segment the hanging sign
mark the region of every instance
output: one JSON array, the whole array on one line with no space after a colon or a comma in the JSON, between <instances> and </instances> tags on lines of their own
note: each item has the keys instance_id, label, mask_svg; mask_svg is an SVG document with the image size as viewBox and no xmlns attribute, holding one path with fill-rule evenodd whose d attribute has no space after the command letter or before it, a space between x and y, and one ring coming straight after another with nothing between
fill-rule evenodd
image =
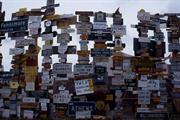
<instances>
[{"instance_id":1,"label":"hanging sign","mask_svg":"<svg viewBox=\"0 0 180 120\"><path fill-rule=\"evenodd\" d=\"M29 39L17 39L15 43L15 46L18 47L22 47L27 46L33 44L31 45L35 45L35 40L33 39L27 38Z\"/></svg>"}]
</instances>

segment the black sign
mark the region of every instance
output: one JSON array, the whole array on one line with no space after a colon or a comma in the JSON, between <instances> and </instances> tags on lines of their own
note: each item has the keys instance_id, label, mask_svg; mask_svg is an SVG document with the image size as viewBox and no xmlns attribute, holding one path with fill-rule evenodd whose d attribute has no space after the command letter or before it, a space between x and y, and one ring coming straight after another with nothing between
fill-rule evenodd
<instances>
[{"instance_id":1,"label":"black sign","mask_svg":"<svg viewBox=\"0 0 180 120\"><path fill-rule=\"evenodd\" d=\"M112 41L113 39L112 34L110 33L102 33L104 32L100 33L96 32L98 33L92 33L89 35L88 36L88 40L99 41Z\"/></svg>"},{"instance_id":2,"label":"black sign","mask_svg":"<svg viewBox=\"0 0 180 120\"><path fill-rule=\"evenodd\" d=\"M91 49L91 56L94 57L110 57L112 55L112 51L109 49Z\"/></svg>"},{"instance_id":3,"label":"black sign","mask_svg":"<svg viewBox=\"0 0 180 120\"><path fill-rule=\"evenodd\" d=\"M77 52L76 47L77 46L68 46L67 50L66 50L65 54L76 54L76 50ZM53 54L59 54L58 50L58 46L53 46L52 51L53 49Z\"/></svg>"},{"instance_id":4,"label":"black sign","mask_svg":"<svg viewBox=\"0 0 180 120\"><path fill-rule=\"evenodd\" d=\"M93 111L91 112L95 111L95 102L70 102L69 105L69 115L75 115L76 111Z\"/></svg>"},{"instance_id":5,"label":"black sign","mask_svg":"<svg viewBox=\"0 0 180 120\"><path fill-rule=\"evenodd\" d=\"M22 20L18 20L10 21L0 22L0 32L13 32L26 31L28 28L28 19L24 19Z\"/></svg>"},{"instance_id":6,"label":"black sign","mask_svg":"<svg viewBox=\"0 0 180 120\"><path fill-rule=\"evenodd\" d=\"M106 72L106 67L100 66L95 66L95 70L94 70L96 74L105 74Z\"/></svg>"},{"instance_id":7,"label":"black sign","mask_svg":"<svg viewBox=\"0 0 180 120\"><path fill-rule=\"evenodd\" d=\"M8 37L13 37L11 38L16 37L22 37L30 35L29 34L29 32L27 31L23 31L21 32L16 32L10 33L9 32Z\"/></svg>"}]
</instances>

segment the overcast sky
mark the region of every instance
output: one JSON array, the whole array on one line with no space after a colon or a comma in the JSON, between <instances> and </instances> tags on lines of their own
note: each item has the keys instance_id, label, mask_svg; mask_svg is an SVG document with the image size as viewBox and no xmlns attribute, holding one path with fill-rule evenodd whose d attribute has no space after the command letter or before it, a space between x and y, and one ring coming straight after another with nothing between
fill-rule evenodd
<instances>
[{"instance_id":1,"label":"overcast sky","mask_svg":"<svg viewBox=\"0 0 180 120\"><path fill-rule=\"evenodd\" d=\"M102 11L110 13L112 13L119 7L124 19L124 23L127 27L127 35L122 38L123 42L127 43L126 44L126 47L124 51L125 52L129 54L133 55L133 37L137 37L137 33L136 29L130 27L131 24L137 24L137 12L142 8L151 13L159 13L176 12L180 12L180 7L179 9L180 1L178 0L87 0L54 0L57 2L55 3L60 3L60 7L56 9L56 13L59 14L68 14L75 13L75 11L85 10L98 11ZM39 8L42 6L46 5L46 0L0 0L3 4L3 10L6 11L6 20L10 20L11 16L12 13L18 11L20 7L21 8L26 8L29 10L32 8ZM14 42L9 39L7 39L3 41L3 46L0 48L3 53L3 63L5 70L9 70L11 67L10 63L11 61L12 56L9 56L9 48L14 48ZM79 37L74 33L73 34L73 40L70 44L75 44L78 46ZM70 62L76 63L76 61L71 58L76 56L72 56L67 60ZM54 56L54 62L58 62L57 56ZM39 66L41 66L41 58L39 61ZM39 45L41 46L42 45L39 40ZM107 23L111 23L110 19Z\"/></svg>"}]
</instances>

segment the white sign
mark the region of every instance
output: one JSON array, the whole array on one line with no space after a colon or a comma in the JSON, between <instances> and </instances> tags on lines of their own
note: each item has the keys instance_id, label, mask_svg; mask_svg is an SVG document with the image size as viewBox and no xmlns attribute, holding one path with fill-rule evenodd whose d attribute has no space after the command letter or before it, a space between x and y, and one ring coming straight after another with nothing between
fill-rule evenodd
<instances>
[{"instance_id":1,"label":"white sign","mask_svg":"<svg viewBox=\"0 0 180 120\"><path fill-rule=\"evenodd\" d=\"M33 119L34 117L34 111L30 110L24 110L23 118L29 119Z\"/></svg>"},{"instance_id":2,"label":"white sign","mask_svg":"<svg viewBox=\"0 0 180 120\"><path fill-rule=\"evenodd\" d=\"M71 97L68 90L63 90L65 91L60 91L59 94L54 94L53 97L53 103L57 103L68 104L70 102L71 98Z\"/></svg>"},{"instance_id":3,"label":"white sign","mask_svg":"<svg viewBox=\"0 0 180 120\"><path fill-rule=\"evenodd\" d=\"M146 42L150 43L150 39L147 37L139 37L139 42L145 42L148 43Z\"/></svg>"},{"instance_id":4,"label":"white sign","mask_svg":"<svg viewBox=\"0 0 180 120\"><path fill-rule=\"evenodd\" d=\"M58 45L58 53L63 54L67 51L68 48L67 43L61 43L59 47Z\"/></svg>"},{"instance_id":5,"label":"white sign","mask_svg":"<svg viewBox=\"0 0 180 120\"><path fill-rule=\"evenodd\" d=\"M4 109L2 113L2 117L5 118L9 118L10 116L10 110L8 109Z\"/></svg>"},{"instance_id":6,"label":"white sign","mask_svg":"<svg viewBox=\"0 0 180 120\"><path fill-rule=\"evenodd\" d=\"M94 22L93 27L94 31L95 29L99 29L101 30L104 29L102 30L107 29L107 27L108 27L106 22Z\"/></svg>"},{"instance_id":7,"label":"white sign","mask_svg":"<svg viewBox=\"0 0 180 120\"><path fill-rule=\"evenodd\" d=\"M92 23L82 23L78 22L76 25L77 30L77 34L82 34L86 33L90 34L91 32L92 27Z\"/></svg>"},{"instance_id":8,"label":"white sign","mask_svg":"<svg viewBox=\"0 0 180 120\"><path fill-rule=\"evenodd\" d=\"M29 21L27 22L32 23L34 22L41 23L41 16L29 16Z\"/></svg>"},{"instance_id":9,"label":"white sign","mask_svg":"<svg viewBox=\"0 0 180 120\"><path fill-rule=\"evenodd\" d=\"M53 33L49 33L51 34L43 34L42 37L43 42L44 41L53 40Z\"/></svg>"},{"instance_id":10,"label":"white sign","mask_svg":"<svg viewBox=\"0 0 180 120\"><path fill-rule=\"evenodd\" d=\"M72 72L72 63L55 63L53 66L53 72L57 74L71 74Z\"/></svg>"},{"instance_id":11,"label":"white sign","mask_svg":"<svg viewBox=\"0 0 180 120\"><path fill-rule=\"evenodd\" d=\"M69 28L65 29L61 29L61 33L71 33L75 32L75 29Z\"/></svg>"},{"instance_id":12,"label":"white sign","mask_svg":"<svg viewBox=\"0 0 180 120\"><path fill-rule=\"evenodd\" d=\"M115 74L113 78L112 79L112 85L125 85L125 81L123 75L119 74Z\"/></svg>"},{"instance_id":13,"label":"white sign","mask_svg":"<svg viewBox=\"0 0 180 120\"><path fill-rule=\"evenodd\" d=\"M141 91L138 91L138 104L150 104L150 91L146 91L145 90Z\"/></svg>"},{"instance_id":14,"label":"white sign","mask_svg":"<svg viewBox=\"0 0 180 120\"><path fill-rule=\"evenodd\" d=\"M10 48L10 53L8 54L13 55L19 55L23 53L24 53L24 49L22 48Z\"/></svg>"},{"instance_id":15,"label":"white sign","mask_svg":"<svg viewBox=\"0 0 180 120\"><path fill-rule=\"evenodd\" d=\"M70 18L74 16L73 14L64 14L60 15L60 18Z\"/></svg>"},{"instance_id":16,"label":"white sign","mask_svg":"<svg viewBox=\"0 0 180 120\"><path fill-rule=\"evenodd\" d=\"M112 31L112 34L116 36L121 36L126 35L126 26L122 25L112 25L112 29L111 27Z\"/></svg>"},{"instance_id":17,"label":"white sign","mask_svg":"<svg viewBox=\"0 0 180 120\"><path fill-rule=\"evenodd\" d=\"M57 39L57 43L65 42L69 42L70 40L70 35L67 33L60 33L62 34L58 34Z\"/></svg>"},{"instance_id":18,"label":"white sign","mask_svg":"<svg viewBox=\"0 0 180 120\"><path fill-rule=\"evenodd\" d=\"M15 43L15 46L18 47L22 47L27 46L31 44L35 45L35 40L30 38L26 39L17 39Z\"/></svg>"},{"instance_id":19,"label":"white sign","mask_svg":"<svg viewBox=\"0 0 180 120\"><path fill-rule=\"evenodd\" d=\"M90 119L91 117L91 111L76 111L76 119Z\"/></svg>"},{"instance_id":20,"label":"white sign","mask_svg":"<svg viewBox=\"0 0 180 120\"><path fill-rule=\"evenodd\" d=\"M139 14L137 16L138 20L145 21L150 21L150 13L149 12L141 11L137 13Z\"/></svg>"},{"instance_id":21,"label":"white sign","mask_svg":"<svg viewBox=\"0 0 180 120\"><path fill-rule=\"evenodd\" d=\"M29 23L28 26L29 29L37 29L41 27L41 24L36 22L31 22L33 23Z\"/></svg>"},{"instance_id":22,"label":"white sign","mask_svg":"<svg viewBox=\"0 0 180 120\"><path fill-rule=\"evenodd\" d=\"M138 80L138 87L146 88L147 86L147 81L143 80Z\"/></svg>"},{"instance_id":23,"label":"white sign","mask_svg":"<svg viewBox=\"0 0 180 120\"><path fill-rule=\"evenodd\" d=\"M93 65L91 64L78 64L74 65L74 74L82 75L86 75L93 74Z\"/></svg>"},{"instance_id":24,"label":"white sign","mask_svg":"<svg viewBox=\"0 0 180 120\"><path fill-rule=\"evenodd\" d=\"M148 80L147 83L147 89L150 90L159 90L160 88L160 84L159 80Z\"/></svg>"},{"instance_id":25,"label":"white sign","mask_svg":"<svg viewBox=\"0 0 180 120\"><path fill-rule=\"evenodd\" d=\"M39 101L41 103L50 103L50 99L44 98L40 98Z\"/></svg>"},{"instance_id":26,"label":"white sign","mask_svg":"<svg viewBox=\"0 0 180 120\"><path fill-rule=\"evenodd\" d=\"M80 80L74 81L75 85L76 95L78 95L89 94L94 93L93 84L92 79L87 79L83 80Z\"/></svg>"},{"instance_id":27,"label":"white sign","mask_svg":"<svg viewBox=\"0 0 180 120\"><path fill-rule=\"evenodd\" d=\"M26 82L26 85L25 90L28 91L35 91L35 83L33 82Z\"/></svg>"},{"instance_id":28,"label":"white sign","mask_svg":"<svg viewBox=\"0 0 180 120\"><path fill-rule=\"evenodd\" d=\"M43 111L47 111L47 103L41 103L41 110Z\"/></svg>"},{"instance_id":29,"label":"white sign","mask_svg":"<svg viewBox=\"0 0 180 120\"><path fill-rule=\"evenodd\" d=\"M37 35L39 32L40 31L36 28L33 28L29 29L29 34L33 35Z\"/></svg>"},{"instance_id":30,"label":"white sign","mask_svg":"<svg viewBox=\"0 0 180 120\"><path fill-rule=\"evenodd\" d=\"M22 103L35 103L35 101L36 103L35 98L31 97L24 97L22 101L24 102Z\"/></svg>"}]
</instances>

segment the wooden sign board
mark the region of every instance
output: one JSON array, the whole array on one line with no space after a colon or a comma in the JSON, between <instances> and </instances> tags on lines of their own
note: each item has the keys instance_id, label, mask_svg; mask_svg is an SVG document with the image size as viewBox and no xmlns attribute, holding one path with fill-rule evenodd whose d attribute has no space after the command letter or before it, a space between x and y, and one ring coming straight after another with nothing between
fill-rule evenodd
<instances>
[{"instance_id":1,"label":"wooden sign board","mask_svg":"<svg viewBox=\"0 0 180 120\"><path fill-rule=\"evenodd\" d=\"M26 31L28 28L28 19L23 19L25 20L16 20L10 21L0 22L0 32L9 32L7 33L13 32Z\"/></svg>"}]
</instances>

